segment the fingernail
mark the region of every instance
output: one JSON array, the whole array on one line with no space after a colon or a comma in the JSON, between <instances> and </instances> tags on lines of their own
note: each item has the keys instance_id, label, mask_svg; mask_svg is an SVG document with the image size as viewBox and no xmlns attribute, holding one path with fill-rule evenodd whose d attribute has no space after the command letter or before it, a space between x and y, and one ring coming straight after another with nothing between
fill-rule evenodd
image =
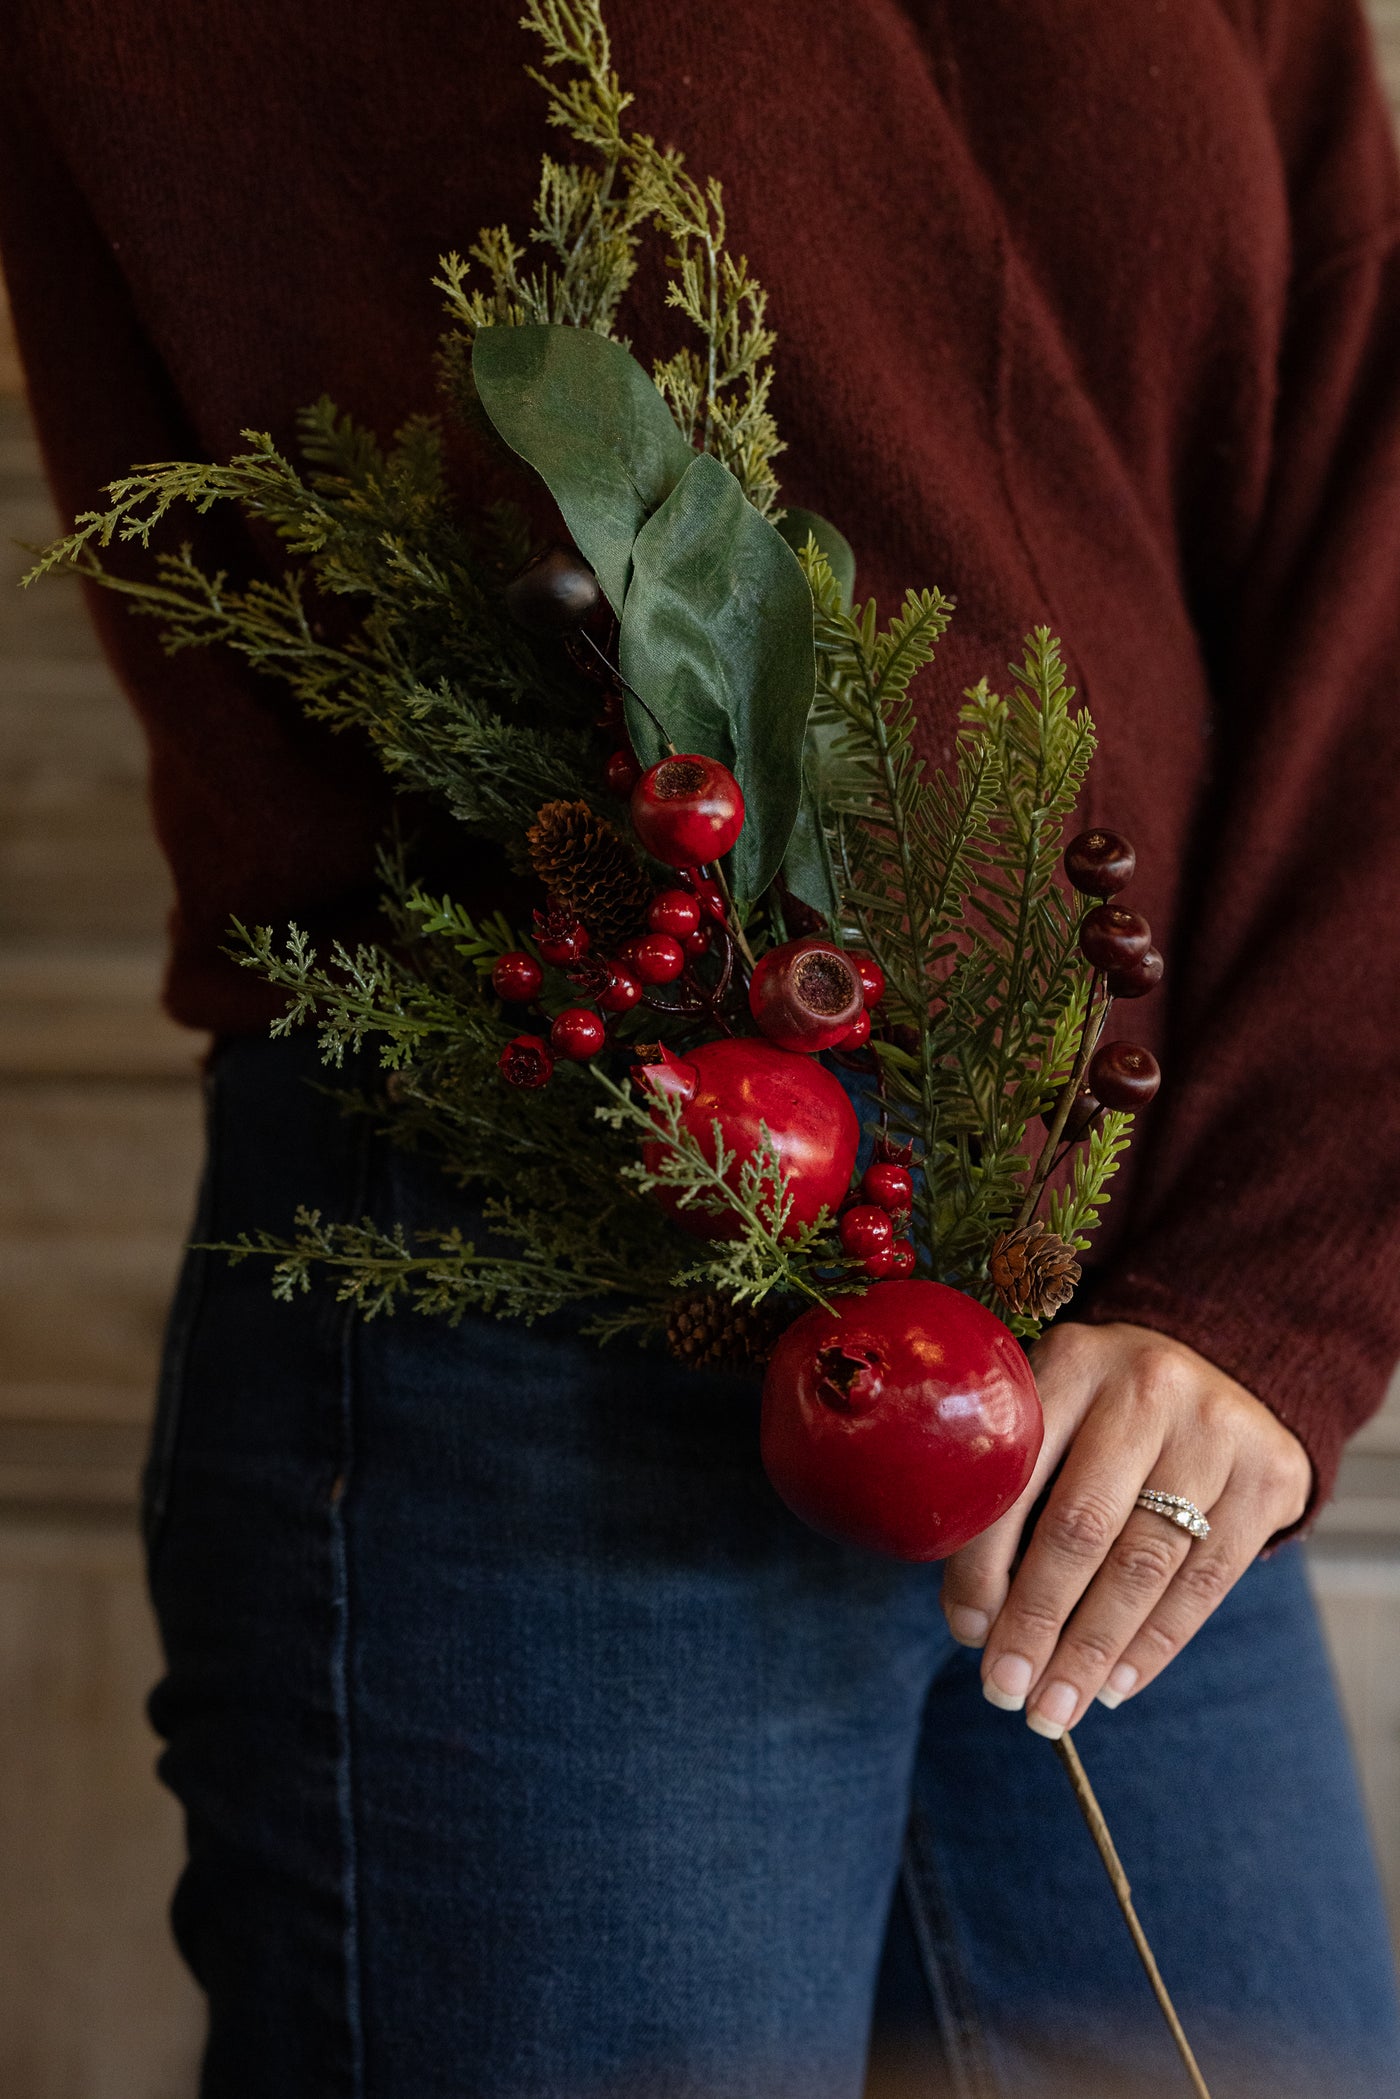
<instances>
[{"instance_id":1,"label":"fingernail","mask_svg":"<svg viewBox=\"0 0 1400 2099\"><path fill-rule=\"evenodd\" d=\"M1014 1654L1005 1654L998 1659L983 1686L983 1696L1001 1710L1017 1712L1023 1708L1033 1673L1031 1661Z\"/></svg>"},{"instance_id":2,"label":"fingernail","mask_svg":"<svg viewBox=\"0 0 1400 2099\"><path fill-rule=\"evenodd\" d=\"M1033 1731L1050 1739L1058 1739L1071 1720L1078 1702L1078 1691L1071 1683L1057 1680L1038 1696L1035 1708L1027 1716L1028 1725Z\"/></svg>"},{"instance_id":3,"label":"fingernail","mask_svg":"<svg viewBox=\"0 0 1400 2099\"><path fill-rule=\"evenodd\" d=\"M1106 1683L1096 1694L1098 1701L1110 1710L1116 1709L1137 1684L1140 1672L1131 1665L1120 1663L1111 1671Z\"/></svg>"},{"instance_id":4,"label":"fingernail","mask_svg":"<svg viewBox=\"0 0 1400 2099\"><path fill-rule=\"evenodd\" d=\"M990 1628L990 1617L986 1612L961 1605L951 1607L946 1615L952 1636L961 1644L975 1648L984 1645Z\"/></svg>"}]
</instances>

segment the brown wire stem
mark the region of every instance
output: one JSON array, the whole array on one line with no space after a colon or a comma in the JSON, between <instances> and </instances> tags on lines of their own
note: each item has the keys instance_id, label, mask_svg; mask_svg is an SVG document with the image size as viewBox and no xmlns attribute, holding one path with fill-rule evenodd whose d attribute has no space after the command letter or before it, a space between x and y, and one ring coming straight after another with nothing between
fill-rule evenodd
<instances>
[{"instance_id":1,"label":"brown wire stem","mask_svg":"<svg viewBox=\"0 0 1400 2099\"><path fill-rule=\"evenodd\" d=\"M1129 1932L1197 2099L1212 2099L1132 1901L1130 1883L1118 1855L1108 1826L1070 1733L1066 1732L1052 1744L1067 1774L1077 1802L1100 1855Z\"/></svg>"},{"instance_id":2,"label":"brown wire stem","mask_svg":"<svg viewBox=\"0 0 1400 2099\"><path fill-rule=\"evenodd\" d=\"M1111 999L1099 1000L1104 981L1102 973L1096 971L1092 980L1079 1047L1073 1068L1060 1096L1021 1208L1017 1215L1015 1228L1019 1230L1031 1221L1056 1163L1056 1154L1074 1101L1084 1080L1112 1004Z\"/></svg>"}]
</instances>

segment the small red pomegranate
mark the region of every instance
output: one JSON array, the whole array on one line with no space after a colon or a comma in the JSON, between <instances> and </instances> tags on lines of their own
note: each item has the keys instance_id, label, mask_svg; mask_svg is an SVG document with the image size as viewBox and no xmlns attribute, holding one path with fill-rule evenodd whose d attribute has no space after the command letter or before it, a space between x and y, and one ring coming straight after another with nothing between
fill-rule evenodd
<instances>
[{"instance_id":1,"label":"small red pomegranate","mask_svg":"<svg viewBox=\"0 0 1400 2099\"><path fill-rule=\"evenodd\" d=\"M863 982L852 960L830 940L801 938L765 953L755 969L749 992L750 1011L765 1036L787 1051L817 1053L843 1042L862 1013L865 1003Z\"/></svg>"},{"instance_id":2,"label":"small red pomegranate","mask_svg":"<svg viewBox=\"0 0 1400 2099\"><path fill-rule=\"evenodd\" d=\"M1012 1506L1030 1478L1043 1438L1043 1415L1030 1365L1009 1329L989 1311L961 1292L930 1280L877 1282L865 1295L804 1313L778 1340L764 1385L761 1442L763 1464L777 1492L795 1514L821 1533L892 1557L919 1562L944 1558L968 1543Z\"/></svg>"},{"instance_id":3,"label":"small red pomegranate","mask_svg":"<svg viewBox=\"0 0 1400 2099\"><path fill-rule=\"evenodd\" d=\"M750 1037L704 1043L681 1061L667 1056L661 1065L641 1068L640 1079L660 1092L680 1093L685 1101L683 1121L710 1160L714 1158L714 1125L718 1123L725 1148L734 1155L734 1175L757 1152L766 1127L785 1171L792 1200L788 1230L813 1222L824 1207L835 1212L847 1193L860 1138L858 1119L841 1084L817 1062ZM700 1238L734 1237L739 1220L677 1205L665 1192L660 1198L681 1228ZM654 1168L664 1148L658 1141L643 1146L644 1161Z\"/></svg>"}]
</instances>

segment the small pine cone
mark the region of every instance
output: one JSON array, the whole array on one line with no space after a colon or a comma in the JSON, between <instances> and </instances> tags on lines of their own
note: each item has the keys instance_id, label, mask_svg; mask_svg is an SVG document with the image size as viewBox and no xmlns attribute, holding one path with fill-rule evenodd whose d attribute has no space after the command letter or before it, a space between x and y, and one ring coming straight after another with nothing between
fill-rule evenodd
<instances>
[{"instance_id":1,"label":"small pine cone","mask_svg":"<svg viewBox=\"0 0 1400 2099\"><path fill-rule=\"evenodd\" d=\"M697 1369L710 1368L738 1370L762 1368L787 1320L769 1305L738 1305L718 1292L698 1291L673 1302L666 1331L667 1344L675 1358Z\"/></svg>"},{"instance_id":2,"label":"small pine cone","mask_svg":"<svg viewBox=\"0 0 1400 2099\"><path fill-rule=\"evenodd\" d=\"M1081 1277L1081 1269L1070 1246L1043 1223L1034 1222L1020 1229L998 1234L989 1256L989 1273L999 1297L1011 1311L1034 1318L1048 1318L1069 1302Z\"/></svg>"},{"instance_id":3,"label":"small pine cone","mask_svg":"<svg viewBox=\"0 0 1400 2099\"><path fill-rule=\"evenodd\" d=\"M596 944L606 949L644 928L652 888L629 842L584 802L558 800L543 804L527 834L531 865L558 904L582 919Z\"/></svg>"}]
</instances>

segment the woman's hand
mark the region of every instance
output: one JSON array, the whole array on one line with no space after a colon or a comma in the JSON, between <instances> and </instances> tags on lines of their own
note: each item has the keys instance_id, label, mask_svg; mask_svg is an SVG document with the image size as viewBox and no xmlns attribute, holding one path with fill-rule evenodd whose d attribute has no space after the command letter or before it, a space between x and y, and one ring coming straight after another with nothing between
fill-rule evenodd
<instances>
[{"instance_id":1,"label":"woman's hand","mask_svg":"<svg viewBox=\"0 0 1400 2099\"><path fill-rule=\"evenodd\" d=\"M1311 1489L1311 1463L1296 1437L1247 1390L1182 1343L1129 1324L1053 1328L1035 1347L1032 1359L1045 1410L1045 1443L1029 1486L1007 1515L946 1563L941 1600L953 1634L965 1645L984 1646L983 1694L998 1707L1026 1711L1031 1728L1053 1738L1075 1724L1096 1695L1111 1708L1151 1681L1196 1632L1274 1533L1301 1517ZM1211 1536L1199 1542L1168 1520L1134 1504L1145 1486L1188 1498L1210 1518ZM1028 1514L1063 1458L1063 1465L1013 1580L1009 1575Z\"/></svg>"}]
</instances>

